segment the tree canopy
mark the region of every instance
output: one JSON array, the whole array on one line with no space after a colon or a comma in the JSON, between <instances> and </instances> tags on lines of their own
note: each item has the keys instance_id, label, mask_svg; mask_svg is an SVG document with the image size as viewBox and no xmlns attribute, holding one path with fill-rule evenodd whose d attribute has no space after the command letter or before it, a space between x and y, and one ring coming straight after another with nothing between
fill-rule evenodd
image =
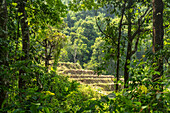
<instances>
[{"instance_id":1,"label":"tree canopy","mask_svg":"<svg viewBox=\"0 0 170 113\"><path fill-rule=\"evenodd\" d=\"M1 0L0 3L0 90L0 112L5 113L20 113L24 112L39 113L78 112L120 112L124 113L127 112L131 113L136 112L142 113L151 112L156 112L165 113L170 111L169 107L170 101L169 77L170 73L170 22L170 4L169 0ZM105 87L110 87L114 89L110 94L105 95L95 90L94 86ZM95 82L88 83L93 76ZM108 81L112 81L107 86L106 85ZM83 85L86 81L88 84Z\"/></svg>"}]
</instances>

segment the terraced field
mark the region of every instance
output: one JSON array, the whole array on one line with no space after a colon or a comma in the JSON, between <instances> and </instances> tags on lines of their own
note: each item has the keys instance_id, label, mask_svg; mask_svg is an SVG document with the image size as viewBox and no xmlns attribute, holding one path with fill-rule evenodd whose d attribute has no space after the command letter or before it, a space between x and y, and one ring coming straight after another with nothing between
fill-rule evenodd
<instances>
[{"instance_id":1,"label":"terraced field","mask_svg":"<svg viewBox=\"0 0 170 113\"><path fill-rule=\"evenodd\" d=\"M64 63L60 62L58 65L58 73L61 73L66 76L70 76L69 77L70 80L74 80L80 82L81 84L88 85L94 88L95 89L97 89L95 90L104 94L108 94L114 90L115 88L114 77L111 75L99 75L99 76L95 74L92 70L86 70L82 69L82 68L79 64L75 63ZM122 78L121 80L123 80Z\"/></svg>"}]
</instances>

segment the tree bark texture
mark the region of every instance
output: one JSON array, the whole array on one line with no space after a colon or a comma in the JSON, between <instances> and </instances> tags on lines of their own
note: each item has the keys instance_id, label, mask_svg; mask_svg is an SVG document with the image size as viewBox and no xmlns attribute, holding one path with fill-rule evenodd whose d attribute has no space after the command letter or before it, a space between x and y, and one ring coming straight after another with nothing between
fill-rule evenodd
<instances>
[{"instance_id":1,"label":"tree bark texture","mask_svg":"<svg viewBox=\"0 0 170 113\"><path fill-rule=\"evenodd\" d=\"M153 53L157 53L158 52L162 49L163 49L163 38L164 34L163 25L163 1L161 0L154 0L152 1L153 5ZM160 75L153 75L153 80L156 80L160 78L163 74L163 58L162 54L160 54L154 58L157 60L153 62L156 62L158 66L159 67L155 70L158 71L160 72Z\"/></svg>"}]
</instances>

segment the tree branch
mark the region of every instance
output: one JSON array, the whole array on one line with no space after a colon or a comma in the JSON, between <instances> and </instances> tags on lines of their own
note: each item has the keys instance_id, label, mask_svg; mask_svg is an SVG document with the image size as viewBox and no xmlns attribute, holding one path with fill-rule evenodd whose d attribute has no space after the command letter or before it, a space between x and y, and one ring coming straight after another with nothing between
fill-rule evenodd
<instances>
[{"instance_id":1,"label":"tree branch","mask_svg":"<svg viewBox=\"0 0 170 113\"><path fill-rule=\"evenodd\" d=\"M122 31L121 32L122 28L122 25L125 8L126 2L126 0L124 4L123 3L123 8L121 13L122 13L119 25L119 34L117 48L118 51L117 56L117 66L116 73L117 81L116 86L116 90L117 92L119 88L118 88L119 74L119 63L120 59L119 61L120 53L120 42Z\"/></svg>"},{"instance_id":2,"label":"tree branch","mask_svg":"<svg viewBox=\"0 0 170 113\"><path fill-rule=\"evenodd\" d=\"M107 37L111 39L113 38L113 37L105 33L104 34L104 30L103 32L99 25L97 21L96 16L95 18L97 27L99 28L99 31ZM114 41L113 43L116 45L117 45Z\"/></svg>"},{"instance_id":3,"label":"tree branch","mask_svg":"<svg viewBox=\"0 0 170 113\"><path fill-rule=\"evenodd\" d=\"M144 31L145 33L147 30L142 30L140 28L143 24L145 20L144 18L143 22L142 19L143 17L145 17L148 11L150 12L151 10L149 11L150 8L149 8L145 11L145 13L138 19L138 28L135 33L132 35L132 39L134 39L137 34L139 35L136 41L136 43L135 43L135 49L132 51L132 55L137 51L137 46L138 46L139 38L140 38L140 32ZM141 21L142 21L142 22Z\"/></svg>"},{"instance_id":4,"label":"tree branch","mask_svg":"<svg viewBox=\"0 0 170 113\"><path fill-rule=\"evenodd\" d=\"M145 18L145 14L146 15L148 11L150 12L151 10L152 12L152 8L150 11L149 10L150 8L151 7L148 7L144 14L139 18L141 21L144 16Z\"/></svg>"},{"instance_id":5,"label":"tree branch","mask_svg":"<svg viewBox=\"0 0 170 113\"><path fill-rule=\"evenodd\" d=\"M137 48L140 36L138 36L138 37L135 44L135 48L132 52L132 56L137 50ZM142 30L140 29L139 33L142 32L150 31L150 29Z\"/></svg>"},{"instance_id":6,"label":"tree branch","mask_svg":"<svg viewBox=\"0 0 170 113\"><path fill-rule=\"evenodd\" d=\"M138 29L134 32L134 34L132 35L132 41L135 38L136 35L141 32L141 29L140 28L143 24L144 23L145 19L142 21L142 18L145 17L148 11L150 12L152 9L149 11L150 8L149 8L145 11L145 13L138 19L138 22L139 24L138 24ZM142 22L141 21L142 21Z\"/></svg>"},{"instance_id":7,"label":"tree branch","mask_svg":"<svg viewBox=\"0 0 170 113\"><path fill-rule=\"evenodd\" d=\"M104 34L104 30L103 32L99 25L96 18L95 17L96 21L96 24L98 27L101 33L105 35L107 37L112 38L112 37L108 35L105 33Z\"/></svg>"}]
</instances>

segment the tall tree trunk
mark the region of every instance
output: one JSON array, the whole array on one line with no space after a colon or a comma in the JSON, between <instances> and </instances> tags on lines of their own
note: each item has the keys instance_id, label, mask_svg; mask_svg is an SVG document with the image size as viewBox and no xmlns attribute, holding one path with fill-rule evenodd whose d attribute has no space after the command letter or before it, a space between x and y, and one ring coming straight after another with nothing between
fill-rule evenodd
<instances>
[{"instance_id":1,"label":"tall tree trunk","mask_svg":"<svg viewBox=\"0 0 170 113\"><path fill-rule=\"evenodd\" d=\"M26 61L29 60L29 42L30 44L29 35L29 29L28 24L27 17L25 9L25 6L27 2L27 0L20 0L18 1L19 11L22 15L21 14L20 19L22 34L22 47L23 55L21 59L22 61ZM26 71L22 69L19 71L19 89L21 90L26 88L26 80L23 78L25 78L24 76L26 75ZM27 66L27 63L25 63L25 66ZM20 95L20 97L22 93L21 91Z\"/></svg>"},{"instance_id":2,"label":"tall tree trunk","mask_svg":"<svg viewBox=\"0 0 170 113\"><path fill-rule=\"evenodd\" d=\"M1 0L0 3L0 16L1 14L0 21L0 41L1 39L0 46L0 67L2 67L1 66L5 68L5 67L7 64L8 53L7 44L9 44L5 41L7 41L7 20L8 22L7 17L7 5L6 0ZM6 98L6 93L5 89L6 85L5 82L5 78L6 74L0 74L0 109L1 109L3 103ZM1 68L0 69L0 73L3 72L3 68ZM5 113L4 111L3 113Z\"/></svg>"},{"instance_id":3,"label":"tall tree trunk","mask_svg":"<svg viewBox=\"0 0 170 113\"><path fill-rule=\"evenodd\" d=\"M132 41L129 40L128 43L127 51L125 64L124 71L124 88L128 88L128 84L129 74L129 69L131 57L132 49Z\"/></svg>"},{"instance_id":4,"label":"tall tree trunk","mask_svg":"<svg viewBox=\"0 0 170 113\"><path fill-rule=\"evenodd\" d=\"M156 71L158 71L161 73L159 74L152 75L153 82L155 82L160 79L161 79L161 78L163 74L163 57L162 53L159 53L162 48L163 50L163 38L164 34L163 27L163 1L161 0L154 0L152 1L153 5L153 53L158 53L155 57L153 62L157 64L158 67L157 67ZM158 105L160 109L164 110L163 103L162 103L158 101ZM160 89L159 90L161 93L163 90L163 86L159 83L155 84L158 85L159 85ZM155 95L156 97L156 94Z\"/></svg>"},{"instance_id":5,"label":"tall tree trunk","mask_svg":"<svg viewBox=\"0 0 170 113\"><path fill-rule=\"evenodd\" d=\"M119 66L120 62L119 64L120 58L120 42L121 36L122 30L121 32L122 27L122 23L124 14L126 1L125 2L123 5L123 8L121 14L122 12L121 19L119 25L119 35L118 40L117 51L118 49L117 58L117 63L116 76L117 80L116 87L116 91L118 91L119 87L118 88L119 84L118 86L119 76Z\"/></svg>"},{"instance_id":6,"label":"tall tree trunk","mask_svg":"<svg viewBox=\"0 0 170 113\"><path fill-rule=\"evenodd\" d=\"M130 11L132 4L132 0L129 0L128 3L128 9L129 7L128 14L128 44L126 58L124 70L124 88L128 88L128 84L129 74L129 68L128 67L130 66L130 62L132 53L132 40L133 42L132 35L132 22L131 24L132 15Z\"/></svg>"},{"instance_id":7,"label":"tall tree trunk","mask_svg":"<svg viewBox=\"0 0 170 113\"><path fill-rule=\"evenodd\" d=\"M163 1L161 0L155 0L151 1L153 2L153 53L155 53L161 50L162 48L163 50L163 38L164 34L163 27ZM162 54L159 54L159 56L156 56L156 61L153 61L157 63L158 67L156 70L157 71L161 72L160 73L160 75L153 75L153 80L155 81L160 78L163 74L163 58Z\"/></svg>"}]
</instances>

